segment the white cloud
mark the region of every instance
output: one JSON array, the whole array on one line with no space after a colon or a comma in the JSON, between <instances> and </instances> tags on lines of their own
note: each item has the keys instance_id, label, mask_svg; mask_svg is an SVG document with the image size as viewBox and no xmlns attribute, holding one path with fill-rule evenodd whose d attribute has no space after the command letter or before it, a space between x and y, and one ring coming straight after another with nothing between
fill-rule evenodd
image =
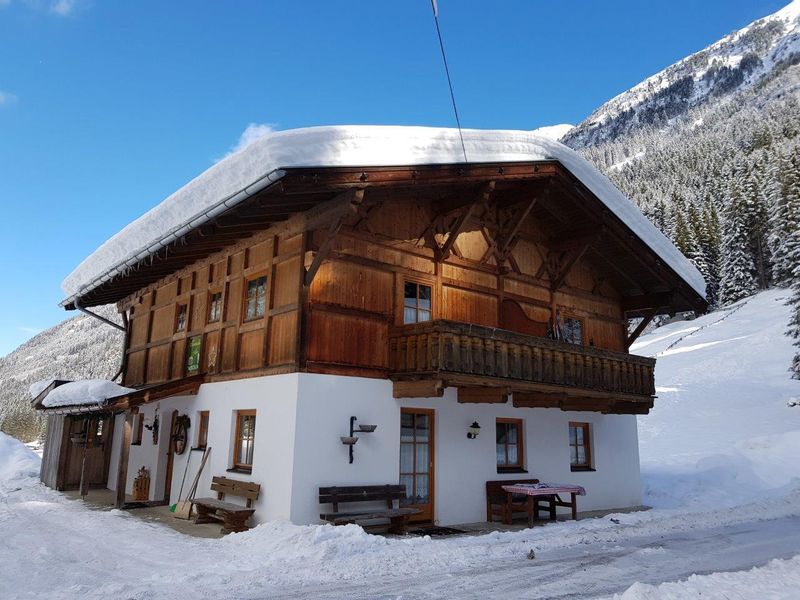
<instances>
[{"instance_id":1,"label":"white cloud","mask_svg":"<svg viewBox=\"0 0 800 600\"><path fill-rule=\"evenodd\" d=\"M50 12L57 14L61 16L67 16L71 14L75 10L78 0L56 0L50 4Z\"/></svg>"},{"instance_id":2,"label":"white cloud","mask_svg":"<svg viewBox=\"0 0 800 600\"><path fill-rule=\"evenodd\" d=\"M223 158L225 158L243 149L255 141L267 134L275 131L276 124L272 123L250 123L240 135L237 142Z\"/></svg>"},{"instance_id":3,"label":"white cloud","mask_svg":"<svg viewBox=\"0 0 800 600\"><path fill-rule=\"evenodd\" d=\"M17 329L21 332L29 334L37 334L42 331L42 330L43 329L34 327L26 326L18 326Z\"/></svg>"},{"instance_id":4,"label":"white cloud","mask_svg":"<svg viewBox=\"0 0 800 600\"><path fill-rule=\"evenodd\" d=\"M0 107L2 106L9 105L15 103L18 99L16 95L0 90ZM0 0L1 3L4 0Z\"/></svg>"}]
</instances>

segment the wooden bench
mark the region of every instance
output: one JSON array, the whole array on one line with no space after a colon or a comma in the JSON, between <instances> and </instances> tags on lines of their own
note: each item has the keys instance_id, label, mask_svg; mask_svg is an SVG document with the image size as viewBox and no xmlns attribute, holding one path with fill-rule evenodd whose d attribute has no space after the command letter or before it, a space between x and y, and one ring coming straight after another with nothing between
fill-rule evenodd
<instances>
[{"instance_id":1,"label":"wooden bench","mask_svg":"<svg viewBox=\"0 0 800 600\"><path fill-rule=\"evenodd\" d=\"M197 513L195 523L207 523L220 520L223 524L222 533L240 532L248 530L246 522L255 511L252 507L252 501L258 499L261 485L254 483L230 479L222 476L214 476L212 479L211 490L217 492L217 498L194 498L191 503L196 507ZM246 506L223 501L226 495L238 496L246 499Z\"/></svg>"},{"instance_id":2,"label":"wooden bench","mask_svg":"<svg viewBox=\"0 0 800 600\"><path fill-rule=\"evenodd\" d=\"M368 486L332 486L319 488L319 504L333 504L333 512L321 513L320 518L335 525L341 525L381 519L388 519L390 523L389 533L405 534L409 519L413 515L421 513L420 509L412 508L394 508L394 500L400 501L406 497L405 486L387 484ZM358 511L339 512L339 503L378 502L385 501L387 508L369 508Z\"/></svg>"},{"instance_id":3,"label":"wooden bench","mask_svg":"<svg viewBox=\"0 0 800 600\"><path fill-rule=\"evenodd\" d=\"M500 521L506 524L511 524L514 512L524 512L527 516L530 509L529 502L533 503L534 516L538 518L539 511L544 510L551 514L551 519L555 519L555 496L540 496L530 500L528 496L508 493L502 489L503 485L540 483L538 479L509 479L505 480L486 481L487 521L492 522L494 516L500 516Z\"/></svg>"}]
</instances>

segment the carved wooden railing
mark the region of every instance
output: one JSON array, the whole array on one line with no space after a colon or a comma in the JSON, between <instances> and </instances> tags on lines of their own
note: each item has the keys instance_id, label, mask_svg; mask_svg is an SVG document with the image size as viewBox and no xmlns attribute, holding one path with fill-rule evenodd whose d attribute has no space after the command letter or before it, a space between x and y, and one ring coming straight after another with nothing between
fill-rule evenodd
<instances>
[{"instance_id":1,"label":"carved wooden railing","mask_svg":"<svg viewBox=\"0 0 800 600\"><path fill-rule=\"evenodd\" d=\"M602 392L641 396L653 396L655 359L579 345L492 328L445 320L437 320L428 322L394 327L390 333L389 346L390 373L394 376L430 376L449 373L566 386Z\"/></svg>"}]
</instances>

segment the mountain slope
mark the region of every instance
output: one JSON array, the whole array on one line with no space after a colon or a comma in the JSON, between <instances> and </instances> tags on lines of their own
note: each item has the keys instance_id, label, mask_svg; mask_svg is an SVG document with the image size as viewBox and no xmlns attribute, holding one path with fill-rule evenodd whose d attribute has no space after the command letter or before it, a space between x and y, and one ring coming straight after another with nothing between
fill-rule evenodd
<instances>
[{"instance_id":1,"label":"mountain slope","mask_svg":"<svg viewBox=\"0 0 800 600\"><path fill-rule=\"evenodd\" d=\"M82 378L110 378L116 373L120 365L123 336L121 332L91 317L81 314L40 333L0 360L0 430L26 441L34 440L41 432L41 420L30 408L29 384L47 378L77 379ZM97 313L109 319L119 320L112 305L98 308Z\"/></svg>"},{"instance_id":2,"label":"mountain slope","mask_svg":"<svg viewBox=\"0 0 800 600\"><path fill-rule=\"evenodd\" d=\"M748 299L690 321L672 323L641 337L631 348L632 353L657 357L656 390L658 397L650 414L639 418L641 462L647 502L658 507L693 504L722 506L753 501L800 478L800 463L796 459L796 451L800 446L800 406L788 406L793 399L800 401L800 382L789 377L787 369L793 354L792 340L785 334L789 313L787 290L776 289L760 293Z\"/></svg>"},{"instance_id":3,"label":"mountain slope","mask_svg":"<svg viewBox=\"0 0 800 600\"><path fill-rule=\"evenodd\" d=\"M755 85L776 68L797 61L800 50L800 0L795 0L781 10L729 35L708 47L676 63L605 103L563 137L562 141L576 149L614 140L643 126L663 127L693 108L724 100Z\"/></svg>"}]
</instances>

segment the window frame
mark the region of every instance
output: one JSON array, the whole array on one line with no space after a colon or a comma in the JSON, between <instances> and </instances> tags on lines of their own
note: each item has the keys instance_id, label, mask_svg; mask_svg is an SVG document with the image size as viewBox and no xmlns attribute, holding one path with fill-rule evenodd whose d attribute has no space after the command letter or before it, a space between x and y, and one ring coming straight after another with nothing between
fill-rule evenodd
<instances>
[{"instance_id":1,"label":"window frame","mask_svg":"<svg viewBox=\"0 0 800 600\"><path fill-rule=\"evenodd\" d=\"M174 333L185 333L188 331L189 311L189 306L188 302L180 302L176 305L174 329ZM183 320L181 322L181 316L183 316Z\"/></svg>"},{"instance_id":2,"label":"window frame","mask_svg":"<svg viewBox=\"0 0 800 600\"><path fill-rule=\"evenodd\" d=\"M254 449L255 435L256 409L244 409L242 410L236 410L236 424L234 438L233 466L231 470L252 473L252 463L246 463L242 462L240 454L241 436L242 417L253 417L251 444Z\"/></svg>"},{"instance_id":3,"label":"window frame","mask_svg":"<svg viewBox=\"0 0 800 600\"><path fill-rule=\"evenodd\" d=\"M216 289L212 289L208 291L206 322L208 324L215 323L219 323L222 319L224 308L224 299L222 290ZM212 319L213 297L219 295L219 311L217 317Z\"/></svg>"},{"instance_id":4,"label":"window frame","mask_svg":"<svg viewBox=\"0 0 800 600\"><path fill-rule=\"evenodd\" d=\"M144 425L144 415L138 411L133 413L132 434L131 445L135 445L138 446L142 445Z\"/></svg>"},{"instance_id":5,"label":"window frame","mask_svg":"<svg viewBox=\"0 0 800 600\"><path fill-rule=\"evenodd\" d=\"M207 447L209 422L210 418L210 411L208 410L198 411L197 424L197 432L196 448L201 449L206 449Z\"/></svg>"},{"instance_id":6,"label":"window frame","mask_svg":"<svg viewBox=\"0 0 800 600\"><path fill-rule=\"evenodd\" d=\"M403 325L410 325L427 322L434 320L434 293L435 287L433 282L423 280L408 278L404 278L400 293L400 303L401 307L400 316L400 320ZM406 305L406 298L405 289L407 284L414 284L417 288L416 296L415 298L416 302L415 306ZM420 308L420 287L427 287L430 291L430 309ZM407 322L405 318L406 307L415 311L415 320ZM419 319L420 312L427 313L429 317L427 321L423 321Z\"/></svg>"},{"instance_id":7,"label":"window frame","mask_svg":"<svg viewBox=\"0 0 800 600\"><path fill-rule=\"evenodd\" d=\"M562 318L563 323L564 327L564 331L562 331L562 341L571 344L581 346L585 346L586 321L584 318L577 316L573 314L565 314ZM581 335L580 342L568 341L565 336L566 326L566 320L571 320L576 321L580 323Z\"/></svg>"},{"instance_id":8,"label":"window frame","mask_svg":"<svg viewBox=\"0 0 800 600\"><path fill-rule=\"evenodd\" d=\"M507 418L497 417L495 423L495 456L497 461L497 447L498 443L497 436L497 425L515 426L517 431L517 444L511 444L517 446L517 463L508 463L502 464L496 461L496 467L498 472L525 472L525 467L524 420L516 418ZM506 460L508 460L508 449L509 445L507 441L505 443L505 452ZM506 430L506 438L509 437Z\"/></svg>"},{"instance_id":9,"label":"window frame","mask_svg":"<svg viewBox=\"0 0 800 600\"><path fill-rule=\"evenodd\" d=\"M568 439L570 451L570 465L571 471L594 471L592 460L592 440L591 423L585 422L577 422L569 421L568 432ZM577 457L577 448L583 447L585 459L584 463L572 463L572 448L575 447ZM572 436L572 428L578 429L579 428L583 430L583 443L578 445L577 441L573 445Z\"/></svg>"},{"instance_id":10,"label":"window frame","mask_svg":"<svg viewBox=\"0 0 800 600\"><path fill-rule=\"evenodd\" d=\"M259 273L245 278L244 282L242 302L242 322L252 322L265 317L268 310L268 286L269 276L265 273ZM249 301L248 293L249 287L252 282L257 282L261 279L264 279L264 306L263 313L250 317L247 312ZM258 296L256 293L256 308L258 304L257 302Z\"/></svg>"}]
</instances>

